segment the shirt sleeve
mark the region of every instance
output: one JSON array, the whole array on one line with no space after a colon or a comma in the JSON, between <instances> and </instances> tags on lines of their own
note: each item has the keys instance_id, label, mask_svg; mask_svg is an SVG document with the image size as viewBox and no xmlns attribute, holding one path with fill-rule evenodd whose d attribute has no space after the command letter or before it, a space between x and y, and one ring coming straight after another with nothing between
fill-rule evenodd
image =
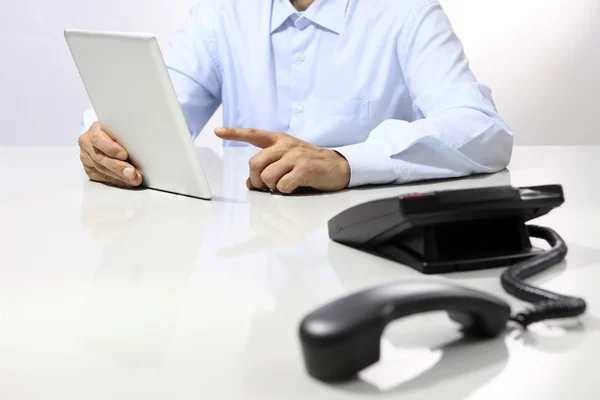
<instances>
[{"instance_id":1,"label":"shirt sleeve","mask_svg":"<svg viewBox=\"0 0 600 400\"><path fill-rule=\"evenodd\" d=\"M193 8L183 25L176 31L164 52L165 63L191 135L195 139L221 103L221 74L217 56L215 31L212 26L214 19L215 9L210 2L202 2ZM93 107L84 112L81 124L81 133L85 132L97 119Z\"/></svg>"},{"instance_id":2,"label":"shirt sleeve","mask_svg":"<svg viewBox=\"0 0 600 400\"><path fill-rule=\"evenodd\" d=\"M400 120L385 120L371 132L365 142L334 149L347 159L351 168L350 187L368 184L403 183L428 179L458 177L481 173L492 173L504 169L510 161L513 144L513 133L498 114L492 99L490 89L477 82L470 68L461 43L457 37L444 11L437 1L430 1L425 6L411 12L400 36L398 47L399 60L408 89L413 100L414 111L422 118L412 122Z\"/></svg>"}]
</instances>

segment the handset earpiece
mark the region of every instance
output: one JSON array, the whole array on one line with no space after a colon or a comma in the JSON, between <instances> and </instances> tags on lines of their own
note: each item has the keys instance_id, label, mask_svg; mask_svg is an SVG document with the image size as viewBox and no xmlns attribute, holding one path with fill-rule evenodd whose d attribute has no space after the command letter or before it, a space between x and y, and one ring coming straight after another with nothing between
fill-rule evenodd
<instances>
[{"instance_id":1,"label":"handset earpiece","mask_svg":"<svg viewBox=\"0 0 600 400\"><path fill-rule=\"evenodd\" d=\"M461 324L466 334L479 337L494 337L504 330L510 315L510 306L500 298L475 290L450 283L427 280L397 282L363 290L338 299L315 310L305 317L300 326L300 338L306 369L310 376L325 381L339 381L353 378L359 371L378 361L380 356L380 340L385 327L390 322L411 315L433 311L447 311L451 319Z\"/></svg>"}]
</instances>

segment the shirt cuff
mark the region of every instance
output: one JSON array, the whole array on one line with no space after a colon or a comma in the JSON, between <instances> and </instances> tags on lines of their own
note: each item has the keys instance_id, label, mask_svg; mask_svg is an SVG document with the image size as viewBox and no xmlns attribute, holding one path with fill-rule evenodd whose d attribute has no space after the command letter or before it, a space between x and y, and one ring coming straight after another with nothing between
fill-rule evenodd
<instances>
[{"instance_id":1,"label":"shirt cuff","mask_svg":"<svg viewBox=\"0 0 600 400\"><path fill-rule=\"evenodd\" d=\"M369 141L351 145L333 148L331 149L337 152L346 158L350 166L351 174L350 182L348 187L353 187L370 184L387 184L395 181L396 177L393 164L387 153L382 145L376 141Z\"/></svg>"}]
</instances>

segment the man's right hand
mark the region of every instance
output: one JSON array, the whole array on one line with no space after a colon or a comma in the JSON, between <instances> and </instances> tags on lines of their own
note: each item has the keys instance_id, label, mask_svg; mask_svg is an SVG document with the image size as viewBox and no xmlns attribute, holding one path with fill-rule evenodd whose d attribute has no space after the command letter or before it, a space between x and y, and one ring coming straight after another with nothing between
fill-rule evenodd
<instances>
[{"instance_id":1,"label":"man's right hand","mask_svg":"<svg viewBox=\"0 0 600 400\"><path fill-rule=\"evenodd\" d=\"M126 162L129 157L127 151L104 131L99 123L95 122L88 131L81 135L78 142L81 150L80 154L80 158L86 173L91 180L98 181L121 187L138 187L142 182L142 175L130 163Z\"/></svg>"}]
</instances>

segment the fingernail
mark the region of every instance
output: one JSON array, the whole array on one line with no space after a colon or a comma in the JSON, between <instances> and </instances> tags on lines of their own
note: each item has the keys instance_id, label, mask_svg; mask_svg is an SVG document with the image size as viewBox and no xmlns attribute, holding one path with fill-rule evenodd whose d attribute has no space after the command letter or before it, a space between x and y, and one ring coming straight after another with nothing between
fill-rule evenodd
<instances>
[{"instance_id":1,"label":"fingernail","mask_svg":"<svg viewBox=\"0 0 600 400\"><path fill-rule=\"evenodd\" d=\"M218 134L223 133L225 132L225 128L219 127L220 128L215 128L214 132Z\"/></svg>"},{"instance_id":2,"label":"fingernail","mask_svg":"<svg viewBox=\"0 0 600 400\"><path fill-rule=\"evenodd\" d=\"M127 178L129 179L133 179L135 176L135 171L134 169L130 167L126 167L123 171L123 175Z\"/></svg>"},{"instance_id":3,"label":"fingernail","mask_svg":"<svg viewBox=\"0 0 600 400\"><path fill-rule=\"evenodd\" d=\"M119 151L116 156L119 159L123 159L124 161L127 157L127 154L123 151Z\"/></svg>"}]
</instances>

